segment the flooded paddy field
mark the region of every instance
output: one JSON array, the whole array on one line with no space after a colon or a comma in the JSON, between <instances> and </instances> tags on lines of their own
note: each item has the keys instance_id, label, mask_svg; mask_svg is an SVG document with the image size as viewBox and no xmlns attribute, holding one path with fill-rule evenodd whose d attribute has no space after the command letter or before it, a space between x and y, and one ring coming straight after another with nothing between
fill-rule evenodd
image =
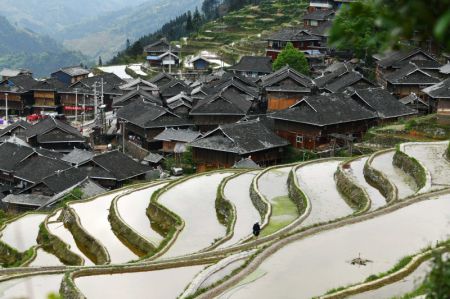
<instances>
[{"instance_id":1,"label":"flooded paddy field","mask_svg":"<svg viewBox=\"0 0 450 299\"><path fill-rule=\"evenodd\" d=\"M314 296L319 296L334 288L350 285L364 281L368 276L386 271L392 268L402 257L416 253L439 240L448 240L450 233L450 195L445 195L417 203L385 215L359 223L354 224L321 233L302 240L296 241L282 248L263 262L254 273L245 279L239 285L223 294L220 298L310 298ZM365 266L351 265L350 261L358 256L371 261Z\"/></svg>"},{"instance_id":2,"label":"flooded paddy field","mask_svg":"<svg viewBox=\"0 0 450 299\"><path fill-rule=\"evenodd\" d=\"M142 236L155 244L159 244L163 237L151 228L150 221L146 213L146 211L149 205L152 194L161 188L162 188L168 184L159 184L161 185L154 186L125 195L119 198L117 202L117 210L122 219L132 228Z\"/></svg>"},{"instance_id":3,"label":"flooded paddy field","mask_svg":"<svg viewBox=\"0 0 450 299\"><path fill-rule=\"evenodd\" d=\"M379 155L374 159L372 163L372 167L380 171L385 174L390 181L397 187L398 191L398 195L401 200L416 193L417 187L412 177L408 175L403 171L392 164L395 151L390 151Z\"/></svg>"},{"instance_id":4,"label":"flooded paddy field","mask_svg":"<svg viewBox=\"0 0 450 299\"><path fill-rule=\"evenodd\" d=\"M118 239L112 230L108 217L111 202L115 197L128 191L127 189L101 196L91 201L80 203L74 203L69 206L75 210L80 219L80 222L84 229L100 242L107 249L111 259L111 263L122 263L137 259L137 256Z\"/></svg>"},{"instance_id":5,"label":"flooded paddy field","mask_svg":"<svg viewBox=\"0 0 450 299\"><path fill-rule=\"evenodd\" d=\"M55 256L45 251L41 248L38 248L36 258L31 262L29 266L31 267L46 266L59 266L64 264Z\"/></svg>"},{"instance_id":6,"label":"flooded paddy field","mask_svg":"<svg viewBox=\"0 0 450 299\"><path fill-rule=\"evenodd\" d=\"M327 161L309 164L299 168L296 173L299 185L302 190L309 198L311 202L311 213L302 224L303 226L307 226L336 219L353 213L353 209L348 205L337 189L334 176L338 166L343 160L330 160L332 161Z\"/></svg>"},{"instance_id":7,"label":"flooded paddy field","mask_svg":"<svg viewBox=\"0 0 450 299\"><path fill-rule=\"evenodd\" d=\"M216 173L195 177L179 184L170 189L161 195L159 199L159 203L180 216L185 222L185 226L179 235L176 241L162 257L172 257L194 253L210 246L216 239L224 237L226 233L226 227L219 223L216 215L215 204L218 186L223 179L233 174L229 172L227 173Z\"/></svg>"},{"instance_id":8,"label":"flooded paddy field","mask_svg":"<svg viewBox=\"0 0 450 299\"><path fill-rule=\"evenodd\" d=\"M371 206L370 210L372 211L386 205L386 200L384 196L379 192L379 190L370 185L366 180L364 176L364 168L365 164L369 157L364 157L359 159L355 160L348 164L349 168L344 168L344 170L348 172L353 178L357 184L364 188L370 198L371 202Z\"/></svg>"},{"instance_id":9,"label":"flooded paddy field","mask_svg":"<svg viewBox=\"0 0 450 299\"><path fill-rule=\"evenodd\" d=\"M36 240L39 230L39 225L44 221L47 216L46 214L28 214L8 224L1 232L1 240L16 249L23 252L37 244Z\"/></svg>"},{"instance_id":10,"label":"flooded paddy field","mask_svg":"<svg viewBox=\"0 0 450 299\"><path fill-rule=\"evenodd\" d=\"M56 275L47 275L33 276L24 278L16 279L5 281L0 283L0 298L5 299L19 298L36 299L47 299L49 294L58 294L60 286L61 280L63 276L61 273Z\"/></svg>"}]
</instances>

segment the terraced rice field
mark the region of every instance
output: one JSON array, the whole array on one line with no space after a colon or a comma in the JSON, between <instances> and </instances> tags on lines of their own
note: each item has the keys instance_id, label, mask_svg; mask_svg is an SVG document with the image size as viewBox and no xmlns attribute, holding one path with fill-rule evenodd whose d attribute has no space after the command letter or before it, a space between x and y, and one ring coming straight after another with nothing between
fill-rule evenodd
<instances>
[{"instance_id":1,"label":"terraced rice field","mask_svg":"<svg viewBox=\"0 0 450 299\"><path fill-rule=\"evenodd\" d=\"M263 229L261 235L266 236L271 234L291 223L299 216L295 204L289 199L288 194L287 180L292 167L293 166L273 169L267 172L258 179L258 186L260 191L273 207L272 214L269 220L269 225Z\"/></svg>"},{"instance_id":2,"label":"terraced rice field","mask_svg":"<svg viewBox=\"0 0 450 299\"><path fill-rule=\"evenodd\" d=\"M158 244L162 241L163 237L152 229L150 223L148 216L146 214L146 210L149 204L152 194L159 189L167 185L168 184L161 184L156 186L152 186L145 189L134 192L128 195L124 195L118 199L117 204L118 212L122 219L132 228L142 236L154 244Z\"/></svg>"},{"instance_id":3,"label":"terraced rice field","mask_svg":"<svg viewBox=\"0 0 450 299\"><path fill-rule=\"evenodd\" d=\"M413 254L439 240L447 240L450 227L450 194L412 205L391 213L363 222L324 232L290 244L284 247L266 260L262 264L251 276L256 279L248 283L243 283L224 294L221 298L308 298L321 295L333 288L353 284L362 281L371 275L389 270L401 258L409 254ZM360 267L349 264L350 260L360 255L374 262L364 267ZM380 248L390 248L387 250L380 250Z\"/></svg>"},{"instance_id":4,"label":"terraced rice field","mask_svg":"<svg viewBox=\"0 0 450 299\"><path fill-rule=\"evenodd\" d=\"M228 241L219 246L220 248L229 246L237 243L252 234L252 227L255 222L260 222L260 215L252 203L250 196L250 187L253 180L257 173L252 172L242 174L237 177L230 180L226 185L224 189L224 196L235 205L236 211L236 220L233 237Z\"/></svg>"},{"instance_id":5,"label":"terraced rice field","mask_svg":"<svg viewBox=\"0 0 450 299\"><path fill-rule=\"evenodd\" d=\"M342 161L340 160L330 160L323 162L310 164L300 167L297 171L297 177L300 187L310 199L312 208L309 216L302 224L303 226L307 226L329 221L346 216L353 213L353 211L348 205L345 200L336 188L336 184L334 178L334 174L338 166Z\"/></svg>"},{"instance_id":6,"label":"terraced rice field","mask_svg":"<svg viewBox=\"0 0 450 299\"><path fill-rule=\"evenodd\" d=\"M37 244L36 239L38 234L40 222L41 224L47 216L46 214L28 214L8 224L1 232L1 240L4 242L20 251L24 251L28 249Z\"/></svg>"},{"instance_id":7,"label":"terraced rice field","mask_svg":"<svg viewBox=\"0 0 450 299\"><path fill-rule=\"evenodd\" d=\"M89 233L95 238L104 246L105 246L110 256L112 263L123 263L139 258L135 254L118 239L112 230L108 218L109 210L112 200L117 196L127 192L127 190L123 190L116 192L99 197L94 200L81 203L71 204L70 207L74 209L80 219L80 223L85 229Z\"/></svg>"},{"instance_id":8,"label":"terraced rice field","mask_svg":"<svg viewBox=\"0 0 450 299\"><path fill-rule=\"evenodd\" d=\"M448 146L448 142L440 142L438 143L434 143L425 145L418 143L412 143L405 145L404 149L406 154L416 159L424 165L432 174L431 178L432 182L432 190L436 190L450 187L450 164L445 157L445 153Z\"/></svg>"},{"instance_id":9,"label":"terraced rice field","mask_svg":"<svg viewBox=\"0 0 450 299\"><path fill-rule=\"evenodd\" d=\"M88 298L145 298L151 296L157 298L188 298L202 288L212 288L217 291L214 295L201 298L308 298L325 294L330 289L361 283L369 276L388 271L404 256L414 254L426 247L448 239L450 228L450 189L422 196L417 202L411 203L417 188L406 174L392 165L393 151L376 156L371 166L381 171L398 187L400 196L405 201L392 203L391 212L386 212L386 199L364 180L363 169L368 157L361 157L347 164L341 159L325 159L294 166L283 166L269 170L258 179L256 193L262 194L270 203L272 212L269 224L261 234L267 238L250 238L252 225L262 219L250 196L250 187L259 171L241 173L229 179L223 189L224 197L236 207L236 219L232 237L217 248L211 245L225 237L228 229L218 221L215 205L220 183L236 173L232 171L216 172L185 178L159 194L158 203L179 216L184 221L184 226L165 252L156 259L157 271L153 259L124 265L139 258L120 241L112 231L108 218L111 202L116 198L118 212L123 221L139 234L156 245L163 241L163 236L152 230L146 211L153 193L168 183L128 188L90 200L69 204L79 217L82 227L106 248L111 257L113 274L105 274L105 268L95 265L81 252L72 235L59 218L61 211L50 217L44 214L29 214L8 224L2 232L1 240L23 252L35 245L39 226L47 216L49 232L70 246L70 250L85 259L85 265L92 267L75 270L75 284L79 289L70 289L75 293L79 291ZM17 278L0 283L0 298L46 298L49 293L59 291L63 273L75 268L65 268L55 256L39 248L30 268L18 269L13 271L32 271L36 276ZM407 144L405 152L420 161L429 171L436 189L446 188L450 166L438 156L446 149L443 144ZM336 188L335 173L340 164L353 181L366 190L372 202L370 217L356 215ZM414 289L429 270L429 261L405 278L372 291L356 295L350 298L389 298L402 295ZM311 204L310 213L300 225L301 231L295 226L288 231L280 230L299 218L297 209L288 192L288 177L293 167L298 185ZM311 231L330 221L337 223L325 230L299 238ZM239 275L240 271L246 271L236 278L237 283L217 290L230 276ZM364 266L352 265L349 261L360 256L371 261ZM341 217L367 217L355 223L342 225ZM0 277L8 277L7 269L0 269ZM162 218L172 216L161 210ZM289 243L279 243L288 237L292 239ZM62 272L57 275L49 270ZM168 263L167 258L176 258ZM294 183L290 188L298 188Z\"/></svg>"},{"instance_id":10,"label":"terraced rice field","mask_svg":"<svg viewBox=\"0 0 450 299\"><path fill-rule=\"evenodd\" d=\"M185 222L185 226L174 244L162 257L171 257L184 255L197 252L210 246L214 243L216 239L224 237L226 233L226 229L217 219L215 208L215 201L218 187L220 183L224 178L234 173L214 173L193 178L176 186L162 194L158 202L163 205L181 217Z\"/></svg>"},{"instance_id":11,"label":"terraced rice field","mask_svg":"<svg viewBox=\"0 0 450 299\"><path fill-rule=\"evenodd\" d=\"M398 190L398 195L401 200L416 193L417 187L412 178L400 169L394 166L392 163L395 152L394 150L382 154L378 156L373 160L372 165L374 168L384 173L397 188Z\"/></svg>"},{"instance_id":12,"label":"terraced rice field","mask_svg":"<svg viewBox=\"0 0 450 299\"><path fill-rule=\"evenodd\" d=\"M386 200L383 195L379 191L379 190L370 185L366 180L364 176L364 167L369 157L364 157L359 159L355 160L348 164L349 168L344 168L362 188L364 188L368 195L371 201L371 206L370 210L372 211L386 205Z\"/></svg>"}]
</instances>

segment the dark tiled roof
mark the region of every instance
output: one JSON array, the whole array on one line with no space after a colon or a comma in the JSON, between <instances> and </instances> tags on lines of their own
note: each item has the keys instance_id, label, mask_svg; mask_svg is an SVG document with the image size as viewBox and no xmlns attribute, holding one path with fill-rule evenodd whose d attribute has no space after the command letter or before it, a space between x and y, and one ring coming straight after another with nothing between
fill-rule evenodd
<instances>
[{"instance_id":1,"label":"dark tiled roof","mask_svg":"<svg viewBox=\"0 0 450 299\"><path fill-rule=\"evenodd\" d=\"M428 103L419 97L414 93L411 93L411 94L405 97L400 99L399 102L400 102L405 105L421 104L427 107L430 105Z\"/></svg>"},{"instance_id":2,"label":"dark tiled roof","mask_svg":"<svg viewBox=\"0 0 450 299\"><path fill-rule=\"evenodd\" d=\"M259 121L255 120L225 125L220 126L203 137L198 139L190 144L193 147L208 149L217 151L221 151L235 153L240 155L244 155L273 148L282 147L288 145L289 142L278 136L267 128Z\"/></svg>"},{"instance_id":3,"label":"dark tiled roof","mask_svg":"<svg viewBox=\"0 0 450 299\"><path fill-rule=\"evenodd\" d=\"M56 128L58 128L74 136L69 138L71 140L75 137L80 140L84 141L83 137L77 129L64 122L60 120L50 117L40 121L29 128L25 132L25 136L28 138L32 138L32 137L44 134Z\"/></svg>"},{"instance_id":4,"label":"dark tiled roof","mask_svg":"<svg viewBox=\"0 0 450 299\"><path fill-rule=\"evenodd\" d=\"M182 129L166 128L166 129L155 137L154 138L155 140L166 141L175 141L184 142L188 143L193 141L202 135L201 133L197 131L193 131L189 129Z\"/></svg>"},{"instance_id":5,"label":"dark tiled roof","mask_svg":"<svg viewBox=\"0 0 450 299\"><path fill-rule=\"evenodd\" d=\"M278 87L280 82L288 78L289 78L297 82L299 87L309 89L313 88L314 82L308 77L287 66L286 66L272 74L265 76L261 78L261 87L266 88ZM293 87L288 87L291 88Z\"/></svg>"},{"instance_id":6,"label":"dark tiled roof","mask_svg":"<svg viewBox=\"0 0 450 299\"><path fill-rule=\"evenodd\" d=\"M17 121L12 124L1 130L0 131L0 137L10 133L16 129L20 127L24 129L26 129L32 126L31 124L25 121L21 120Z\"/></svg>"},{"instance_id":7,"label":"dark tiled roof","mask_svg":"<svg viewBox=\"0 0 450 299\"><path fill-rule=\"evenodd\" d=\"M41 156L47 157L48 158L57 159L61 159L64 155L64 154L53 150L49 150L41 148L37 148L36 147L35 152Z\"/></svg>"},{"instance_id":8,"label":"dark tiled roof","mask_svg":"<svg viewBox=\"0 0 450 299\"><path fill-rule=\"evenodd\" d=\"M160 91L161 95L165 98L169 98L177 95L182 92L184 92L188 95L191 91L190 87L184 82L180 80L175 79L161 86L160 87Z\"/></svg>"},{"instance_id":9,"label":"dark tiled roof","mask_svg":"<svg viewBox=\"0 0 450 299\"><path fill-rule=\"evenodd\" d=\"M252 103L246 99L242 94L234 92L229 92L225 91L209 96L204 99L199 101L195 107L191 110L190 115L246 115L250 109Z\"/></svg>"},{"instance_id":10,"label":"dark tiled roof","mask_svg":"<svg viewBox=\"0 0 450 299\"><path fill-rule=\"evenodd\" d=\"M158 105L140 100L138 100L129 104L122 108L117 111L117 117L125 120L139 127L144 128L155 128L176 126L191 125L191 122L174 114L166 109Z\"/></svg>"},{"instance_id":11,"label":"dark tiled roof","mask_svg":"<svg viewBox=\"0 0 450 299\"><path fill-rule=\"evenodd\" d=\"M322 39L321 38L304 29L290 28L285 28L275 33L267 38L267 40L284 41L289 41L293 42L302 41L319 41Z\"/></svg>"},{"instance_id":12,"label":"dark tiled roof","mask_svg":"<svg viewBox=\"0 0 450 299\"><path fill-rule=\"evenodd\" d=\"M377 114L357 102L347 95L338 93L333 94L319 95L306 97L295 105L288 109L276 112L268 116L269 118L313 125L318 126L324 126L363 120L373 119L377 118Z\"/></svg>"},{"instance_id":13,"label":"dark tiled roof","mask_svg":"<svg viewBox=\"0 0 450 299\"><path fill-rule=\"evenodd\" d=\"M75 148L70 152L62 157L61 160L72 164L77 165L84 163L90 160L91 160L94 155L91 151L83 150Z\"/></svg>"},{"instance_id":14,"label":"dark tiled roof","mask_svg":"<svg viewBox=\"0 0 450 299\"><path fill-rule=\"evenodd\" d=\"M154 103L158 105L163 105L162 101L157 97L152 95L152 94L142 89L135 89L128 92L121 96L114 99L113 104L114 107L121 107L128 102L132 100L134 101L137 100L145 100L145 101Z\"/></svg>"},{"instance_id":15,"label":"dark tiled roof","mask_svg":"<svg viewBox=\"0 0 450 299\"><path fill-rule=\"evenodd\" d=\"M43 179L42 182L46 185L56 194L57 194L83 182L88 176L86 172L77 168L69 168L69 169L56 173Z\"/></svg>"},{"instance_id":16,"label":"dark tiled roof","mask_svg":"<svg viewBox=\"0 0 450 299\"><path fill-rule=\"evenodd\" d=\"M416 111L407 107L399 101L391 94L386 90L382 88L371 88L367 89L361 89L354 92L353 98L357 100L359 99L366 105L371 109L377 113L379 118L384 119L416 114Z\"/></svg>"},{"instance_id":17,"label":"dark tiled roof","mask_svg":"<svg viewBox=\"0 0 450 299\"><path fill-rule=\"evenodd\" d=\"M232 168L239 169L257 169L262 168L250 158L243 158L234 164Z\"/></svg>"},{"instance_id":18,"label":"dark tiled roof","mask_svg":"<svg viewBox=\"0 0 450 299\"><path fill-rule=\"evenodd\" d=\"M68 86L67 85L55 78L50 78L45 80L37 81L36 82L32 88L32 90L41 91L55 91L55 92L59 90L64 89Z\"/></svg>"},{"instance_id":19,"label":"dark tiled roof","mask_svg":"<svg viewBox=\"0 0 450 299\"><path fill-rule=\"evenodd\" d=\"M207 87L203 89L207 94L211 95L215 94L229 90L233 90L239 93L248 95L248 96L252 97L252 100L257 99L259 95L259 90L255 87L247 85L243 83L239 80L236 80L234 76L229 79L220 81L212 87L209 88Z\"/></svg>"},{"instance_id":20,"label":"dark tiled roof","mask_svg":"<svg viewBox=\"0 0 450 299\"><path fill-rule=\"evenodd\" d=\"M6 91L16 93L22 93L30 91L35 85L37 81L30 76L28 75L19 75L0 82L0 91Z\"/></svg>"},{"instance_id":21,"label":"dark tiled roof","mask_svg":"<svg viewBox=\"0 0 450 299\"><path fill-rule=\"evenodd\" d=\"M421 54L427 57L431 60L435 60L433 57L420 49L416 48L414 49L408 50L396 51L388 53L381 55L380 60L376 63L380 66L384 68L395 67L401 67L404 63L408 63L409 58L417 54Z\"/></svg>"},{"instance_id":22,"label":"dark tiled roof","mask_svg":"<svg viewBox=\"0 0 450 299\"><path fill-rule=\"evenodd\" d=\"M71 66L73 67L69 67L61 68L58 72L60 71L70 76L74 77L76 76L87 75L91 72L79 66ZM56 73L55 71L53 74Z\"/></svg>"},{"instance_id":23,"label":"dark tiled roof","mask_svg":"<svg viewBox=\"0 0 450 299\"><path fill-rule=\"evenodd\" d=\"M140 164L124 154L118 151L112 151L110 152L104 153L96 156L92 159L94 162L111 173L116 177L118 181L129 179L140 175L152 170L148 167Z\"/></svg>"},{"instance_id":24,"label":"dark tiled roof","mask_svg":"<svg viewBox=\"0 0 450 299\"><path fill-rule=\"evenodd\" d=\"M29 182L36 183L44 178L54 174L56 171L60 171L65 170L71 167L69 164L59 160L53 159L37 155L39 156L33 156L18 164L15 171L14 176L20 179L25 180Z\"/></svg>"},{"instance_id":25,"label":"dark tiled roof","mask_svg":"<svg viewBox=\"0 0 450 299\"><path fill-rule=\"evenodd\" d=\"M323 87L323 89L325 89L329 91L334 93L336 92L340 92L344 91L347 87L351 86L356 83L360 81L365 81L368 85L375 86L375 84L366 79L363 75L358 72L354 71L350 72L346 73L343 75L336 78L331 82L330 82Z\"/></svg>"},{"instance_id":26,"label":"dark tiled roof","mask_svg":"<svg viewBox=\"0 0 450 299\"><path fill-rule=\"evenodd\" d=\"M167 82L164 83L164 84L173 80L175 80L175 78L169 74L162 72L160 72L160 73L153 77L149 80L148 81L155 84L159 86L160 81L165 79Z\"/></svg>"},{"instance_id":27,"label":"dark tiled roof","mask_svg":"<svg viewBox=\"0 0 450 299\"><path fill-rule=\"evenodd\" d=\"M332 21L325 21L318 25L320 26L310 27L309 30L310 32L315 35L323 37L327 37L328 36L328 32L332 25Z\"/></svg>"},{"instance_id":28,"label":"dark tiled roof","mask_svg":"<svg viewBox=\"0 0 450 299\"><path fill-rule=\"evenodd\" d=\"M422 90L425 93L431 97L435 99L444 98L450 98L450 78L447 79L439 83L426 88Z\"/></svg>"},{"instance_id":29,"label":"dark tiled roof","mask_svg":"<svg viewBox=\"0 0 450 299\"><path fill-rule=\"evenodd\" d=\"M347 63L335 63L328 67L324 73L320 76L315 78L314 81L316 85L320 88L321 88L335 80L337 78L353 70L353 66Z\"/></svg>"},{"instance_id":30,"label":"dark tiled roof","mask_svg":"<svg viewBox=\"0 0 450 299\"><path fill-rule=\"evenodd\" d=\"M316 10L305 14L302 18L304 20L314 20L323 21L328 20L336 13L332 10Z\"/></svg>"},{"instance_id":31,"label":"dark tiled roof","mask_svg":"<svg viewBox=\"0 0 450 299\"><path fill-rule=\"evenodd\" d=\"M39 207L43 205L48 202L51 198L47 196L42 195L30 194L11 194L0 200L4 203L32 207Z\"/></svg>"},{"instance_id":32,"label":"dark tiled roof","mask_svg":"<svg viewBox=\"0 0 450 299\"><path fill-rule=\"evenodd\" d=\"M94 85L97 84L97 92L99 93L101 89L100 85L103 78L103 94L111 94L115 95L123 93L118 87L125 83L124 81L116 75L112 73L103 73L92 77L85 78L73 84L69 87L65 89L61 89L61 91L75 93L75 88L84 93L89 94L94 94Z\"/></svg>"},{"instance_id":33,"label":"dark tiled roof","mask_svg":"<svg viewBox=\"0 0 450 299\"><path fill-rule=\"evenodd\" d=\"M157 163L161 162L164 158L164 157L156 153L151 153L151 152L142 160L152 163Z\"/></svg>"},{"instance_id":34,"label":"dark tiled roof","mask_svg":"<svg viewBox=\"0 0 450 299\"><path fill-rule=\"evenodd\" d=\"M146 80L140 79L142 78L136 78L138 79L134 79L121 85L120 84L120 89L125 90L133 90L138 88L140 89L144 89L148 91L159 91L159 90L158 86L151 82Z\"/></svg>"},{"instance_id":35,"label":"dark tiled roof","mask_svg":"<svg viewBox=\"0 0 450 299\"><path fill-rule=\"evenodd\" d=\"M0 170L11 172L14 170L18 163L35 153L32 148L11 143L4 143L0 145Z\"/></svg>"},{"instance_id":36,"label":"dark tiled roof","mask_svg":"<svg viewBox=\"0 0 450 299\"><path fill-rule=\"evenodd\" d=\"M432 76L424 70L422 70L414 63L410 62L410 63L390 74L386 75L385 80L392 84L427 84L432 85L440 82L440 80Z\"/></svg>"},{"instance_id":37,"label":"dark tiled roof","mask_svg":"<svg viewBox=\"0 0 450 299\"><path fill-rule=\"evenodd\" d=\"M164 52L169 51L170 44L168 43L166 39L162 39L160 40L155 42L149 45L145 46L144 51L149 52Z\"/></svg>"},{"instance_id":38,"label":"dark tiled roof","mask_svg":"<svg viewBox=\"0 0 450 299\"><path fill-rule=\"evenodd\" d=\"M273 72L272 71L272 61L270 57L254 56L245 56L240 59L239 63L235 64L235 65L229 68L229 70L248 72L269 73Z\"/></svg>"}]
</instances>

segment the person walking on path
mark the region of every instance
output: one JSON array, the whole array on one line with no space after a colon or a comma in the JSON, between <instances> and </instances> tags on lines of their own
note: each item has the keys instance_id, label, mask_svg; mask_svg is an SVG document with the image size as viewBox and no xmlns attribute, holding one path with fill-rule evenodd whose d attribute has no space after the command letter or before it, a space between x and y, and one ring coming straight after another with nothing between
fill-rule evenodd
<instances>
[{"instance_id":1,"label":"person walking on path","mask_svg":"<svg viewBox=\"0 0 450 299\"><path fill-rule=\"evenodd\" d=\"M253 226L253 235L256 237L258 237L260 233L261 229L259 224L257 221Z\"/></svg>"}]
</instances>

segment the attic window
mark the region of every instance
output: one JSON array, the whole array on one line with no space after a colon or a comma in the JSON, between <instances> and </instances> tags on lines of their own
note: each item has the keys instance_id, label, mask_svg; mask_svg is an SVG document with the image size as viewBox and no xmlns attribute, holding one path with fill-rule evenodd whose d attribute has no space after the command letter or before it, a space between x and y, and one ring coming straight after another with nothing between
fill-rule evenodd
<instances>
[{"instance_id":1,"label":"attic window","mask_svg":"<svg viewBox=\"0 0 450 299\"><path fill-rule=\"evenodd\" d=\"M303 143L303 136L297 135L296 138L296 143Z\"/></svg>"}]
</instances>

